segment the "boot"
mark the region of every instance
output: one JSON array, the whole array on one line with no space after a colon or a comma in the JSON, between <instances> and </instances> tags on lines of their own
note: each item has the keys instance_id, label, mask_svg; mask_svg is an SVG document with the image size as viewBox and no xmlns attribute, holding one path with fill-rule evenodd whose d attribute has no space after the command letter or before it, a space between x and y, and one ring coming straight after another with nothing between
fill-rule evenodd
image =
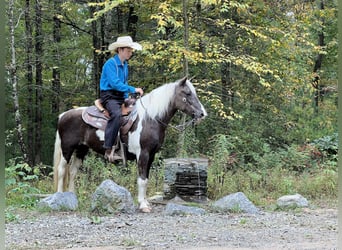
<instances>
[{"instance_id":1,"label":"boot","mask_svg":"<svg viewBox=\"0 0 342 250\"><path fill-rule=\"evenodd\" d=\"M104 157L105 159L112 163L115 163L115 161L122 160L122 157L116 154L115 155L115 150L113 150L113 148L111 149L106 149Z\"/></svg>"}]
</instances>

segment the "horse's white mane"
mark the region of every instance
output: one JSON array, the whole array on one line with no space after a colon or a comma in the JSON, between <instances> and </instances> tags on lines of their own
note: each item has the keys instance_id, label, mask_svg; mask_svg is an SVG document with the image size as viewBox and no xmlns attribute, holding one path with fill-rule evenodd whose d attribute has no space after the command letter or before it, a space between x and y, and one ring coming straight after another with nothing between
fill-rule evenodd
<instances>
[{"instance_id":1,"label":"horse's white mane","mask_svg":"<svg viewBox=\"0 0 342 250\"><path fill-rule=\"evenodd\" d=\"M142 97L137 103L138 113L142 115L146 112L148 116L154 119L158 116L163 116L167 110L173 97L175 93L175 89L179 81L175 81L177 82L169 83L165 84L155 89L149 93L143 96ZM188 86L193 90L191 91L196 91L188 79L187 82Z\"/></svg>"}]
</instances>

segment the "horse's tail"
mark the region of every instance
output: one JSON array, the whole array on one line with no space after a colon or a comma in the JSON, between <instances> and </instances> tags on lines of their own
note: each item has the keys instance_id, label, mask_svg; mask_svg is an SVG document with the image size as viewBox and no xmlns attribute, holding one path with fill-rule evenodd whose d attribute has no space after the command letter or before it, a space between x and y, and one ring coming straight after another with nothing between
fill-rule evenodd
<instances>
[{"instance_id":1,"label":"horse's tail","mask_svg":"<svg viewBox=\"0 0 342 250\"><path fill-rule=\"evenodd\" d=\"M58 130L57 129L55 142L54 149L53 167L54 173L53 177L54 181L54 190L57 191L58 181L58 167L60 163L62 156L61 141Z\"/></svg>"}]
</instances>

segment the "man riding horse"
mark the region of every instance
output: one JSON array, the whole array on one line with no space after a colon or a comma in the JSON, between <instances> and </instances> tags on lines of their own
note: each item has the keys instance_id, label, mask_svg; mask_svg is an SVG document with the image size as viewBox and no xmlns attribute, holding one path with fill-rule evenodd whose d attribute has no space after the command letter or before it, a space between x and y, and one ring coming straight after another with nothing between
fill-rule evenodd
<instances>
[{"instance_id":1,"label":"man riding horse","mask_svg":"<svg viewBox=\"0 0 342 250\"><path fill-rule=\"evenodd\" d=\"M109 118L105 131L105 139L103 147L105 148L105 158L111 162L122 159L121 157L115 154L115 147L113 147L120 127L121 113L121 107L124 102L125 98L127 98L129 93L139 93L141 97L143 94L143 89L134 87L128 84L128 61L131 57L134 50L141 50L142 46L138 43L134 42L130 36L117 37L117 41L109 45L109 50L115 55L106 62L103 67L100 82L100 95L101 103L105 109L101 110L104 112L108 112Z\"/></svg>"}]
</instances>

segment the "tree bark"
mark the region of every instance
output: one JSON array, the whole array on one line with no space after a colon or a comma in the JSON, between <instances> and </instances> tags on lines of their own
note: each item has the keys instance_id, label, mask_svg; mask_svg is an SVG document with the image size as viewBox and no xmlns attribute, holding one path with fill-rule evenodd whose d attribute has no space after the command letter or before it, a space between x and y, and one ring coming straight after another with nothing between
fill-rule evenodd
<instances>
[{"instance_id":1,"label":"tree bark","mask_svg":"<svg viewBox=\"0 0 342 250\"><path fill-rule=\"evenodd\" d=\"M61 41L61 23L58 17L60 13L60 1L55 0L53 3L54 13L54 19L53 17L54 23L53 30L54 52L54 64L55 64L52 68L52 88L53 92L52 105L52 113L54 114L58 114L59 112L59 98L61 86L60 83L60 73L61 57L59 51L59 45Z\"/></svg>"},{"instance_id":2,"label":"tree bark","mask_svg":"<svg viewBox=\"0 0 342 250\"><path fill-rule=\"evenodd\" d=\"M101 70L99 66L98 58L98 54L97 50L101 49L98 43L97 32L97 20L93 21L92 20L91 27L92 40L93 52L93 73L92 78L96 91L98 97L100 95L99 90L100 72ZM96 9L94 7L90 7L90 10L92 17L94 12L95 14Z\"/></svg>"},{"instance_id":3,"label":"tree bark","mask_svg":"<svg viewBox=\"0 0 342 250\"><path fill-rule=\"evenodd\" d=\"M316 59L313 71L314 77L312 84L315 90L314 102L315 104L315 112L318 113L319 103L319 99L320 101L322 87L320 83L320 74L319 72L321 68L323 59L323 54L321 53L319 54L318 54ZM322 24L321 30L318 35L318 46L322 47L325 46L324 37L323 26ZM320 0L319 4L319 8L320 10L324 10L324 1L322 0Z\"/></svg>"},{"instance_id":4,"label":"tree bark","mask_svg":"<svg viewBox=\"0 0 342 250\"><path fill-rule=\"evenodd\" d=\"M183 0L182 4L183 12L183 17L184 33L183 37L184 49L188 50L189 31L189 27L187 13L187 0ZM181 156L185 156L184 141L185 143L185 130L179 134L178 143L178 153L177 153L181 158ZM189 73L188 66L188 61L185 55L183 53L183 74L187 77ZM181 123L185 125L186 118L186 114L183 114L181 119Z\"/></svg>"},{"instance_id":5,"label":"tree bark","mask_svg":"<svg viewBox=\"0 0 342 250\"><path fill-rule=\"evenodd\" d=\"M34 145L34 128L32 120L34 116L33 103L33 69L32 64L33 66L32 50L33 46L32 31L31 9L30 0L26 0L25 17L25 24L26 46L25 48L26 52L26 70L27 92L27 115L28 119L27 126L27 145ZM29 165L33 167L34 161L34 147L29 147L28 155Z\"/></svg>"},{"instance_id":6,"label":"tree bark","mask_svg":"<svg viewBox=\"0 0 342 250\"><path fill-rule=\"evenodd\" d=\"M129 7L129 12L128 16L127 29L128 32L131 36L133 40L136 40L137 27L138 17L135 12L134 7L133 5Z\"/></svg>"},{"instance_id":7,"label":"tree bark","mask_svg":"<svg viewBox=\"0 0 342 250\"><path fill-rule=\"evenodd\" d=\"M35 15L36 13L35 22L35 51L36 59L35 57L36 77L36 92L35 115L35 160L34 164L41 163L41 157L42 137L41 139L42 123L42 92L43 83L42 74L42 65L43 49L42 44L43 46L42 22L42 11L41 2L38 0L36 0L35 5Z\"/></svg>"},{"instance_id":8,"label":"tree bark","mask_svg":"<svg viewBox=\"0 0 342 250\"><path fill-rule=\"evenodd\" d=\"M15 48L15 36L14 15L13 11L14 7L14 0L9 0L8 4L9 8L8 9L10 37L11 65L10 63L9 70L10 80L12 84L12 94L14 107L16 127L18 136L18 141L25 163L29 163L27 155L27 149L24 140L21 115L19 104L18 88L17 71L16 59Z\"/></svg>"},{"instance_id":9,"label":"tree bark","mask_svg":"<svg viewBox=\"0 0 342 250\"><path fill-rule=\"evenodd\" d=\"M120 7L115 8L117 9L117 28L118 34L119 34L123 33L124 29L123 22L123 14L121 9L120 8Z\"/></svg>"}]
</instances>

